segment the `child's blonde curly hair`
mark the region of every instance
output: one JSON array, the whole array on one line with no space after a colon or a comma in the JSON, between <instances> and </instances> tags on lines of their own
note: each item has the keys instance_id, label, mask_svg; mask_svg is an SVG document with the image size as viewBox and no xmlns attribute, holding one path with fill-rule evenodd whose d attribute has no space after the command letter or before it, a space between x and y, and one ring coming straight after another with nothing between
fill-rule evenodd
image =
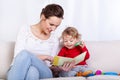
<instances>
[{"instance_id":1,"label":"child's blonde curly hair","mask_svg":"<svg viewBox=\"0 0 120 80\"><path fill-rule=\"evenodd\" d=\"M62 38L63 38L64 35L68 35L74 37L72 38L81 39L81 34L79 34L78 30L76 28L72 27L67 27L62 33L61 39Z\"/></svg>"}]
</instances>

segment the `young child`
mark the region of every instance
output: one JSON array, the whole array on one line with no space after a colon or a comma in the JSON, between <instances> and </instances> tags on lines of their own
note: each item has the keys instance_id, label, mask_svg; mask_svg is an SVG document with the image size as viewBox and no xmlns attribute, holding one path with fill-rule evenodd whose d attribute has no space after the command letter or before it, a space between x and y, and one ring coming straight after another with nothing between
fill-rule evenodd
<instances>
[{"instance_id":1,"label":"young child","mask_svg":"<svg viewBox=\"0 0 120 80\"><path fill-rule=\"evenodd\" d=\"M76 66L69 71L62 71L60 74L61 77L66 77L70 76L68 77L73 76L86 76L92 73L92 69L87 66L86 60L88 60L90 56L90 55L87 48L86 47L84 43L81 39L81 35L78 33L77 29L76 29L73 27L67 27L62 33L62 37L61 37L63 42L63 46L58 54L58 56L68 57L73 58L77 56L86 51L86 55L84 60L76 65ZM76 43L77 43L80 42L80 44L76 45Z\"/></svg>"}]
</instances>

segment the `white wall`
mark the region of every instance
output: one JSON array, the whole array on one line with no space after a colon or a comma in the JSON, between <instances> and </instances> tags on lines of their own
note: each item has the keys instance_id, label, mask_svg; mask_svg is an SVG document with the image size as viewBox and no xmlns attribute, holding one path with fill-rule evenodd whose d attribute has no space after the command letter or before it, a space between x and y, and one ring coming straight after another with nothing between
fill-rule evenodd
<instances>
[{"instance_id":1,"label":"white wall","mask_svg":"<svg viewBox=\"0 0 120 80\"><path fill-rule=\"evenodd\" d=\"M10 41L14 41L16 38L16 34L17 36L18 29L21 25L26 23L27 21L26 16L27 18L26 13L26 1L24 0L0 0L0 5L1 3L0 8L0 40Z\"/></svg>"},{"instance_id":2,"label":"white wall","mask_svg":"<svg viewBox=\"0 0 120 80\"><path fill-rule=\"evenodd\" d=\"M66 12L65 11L66 16L65 14L65 21L63 22L66 22L65 25L72 25L76 27L77 29L78 27L79 32L81 32L83 39L90 41L97 40L95 41L102 40L120 40L120 30L119 32L120 28L120 7L119 3L120 5L120 0L78 0L80 1L76 0L64 0L66 1L65 4L61 3L61 1L59 0L52 0L53 2L60 3L64 5L64 8Z\"/></svg>"},{"instance_id":3,"label":"white wall","mask_svg":"<svg viewBox=\"0 0 120 80\"><path fill-rule=\"evenodd\" d=\"M102 40L120 40L120 36L119 38L120 32L120 14L120 0L0 0L0 40L11 41L15 41L16 39L17 33L20 27L25 24L33 24L39 21L41 9L47 4L50 3L57 3L61 5L64 9L65 13L63 22L62 23L59 28L55 31L58 32L55 34L59 35L64 28L69 25L74 26L76 27L83 36L82 36L84 40L91 41L97 40L95 41Z\"/></svg>"}]
</instances>

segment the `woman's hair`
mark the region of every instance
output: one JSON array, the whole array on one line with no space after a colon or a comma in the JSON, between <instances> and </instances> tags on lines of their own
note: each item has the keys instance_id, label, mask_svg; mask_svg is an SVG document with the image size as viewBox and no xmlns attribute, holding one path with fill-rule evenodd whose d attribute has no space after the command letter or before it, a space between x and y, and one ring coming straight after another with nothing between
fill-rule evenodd
<instances>
[{"instance_id":1,"label":"woman's hair","mask_svg":"<svg viewBox=\"0 0 120 80\"><path fill-rule=\"evenodd\" d=\"M59 18L63 18L64 12L63 8L59 5L57 4L50 4L48 5L44 8L42 10L41 15L44 14L45 18L48 18L52 16L55 16Z\"/></svg>"},{"instance_id":2,"label":"woman's hair","mask_svg":"<svg viewBox=\"0 0 120 80\"><path fill-rule=\"evenodd\" d=\"M62 33L62 39L64 35L68 35L74 37L72 38L80 39L81 37L81 33L80 35L77 29L73 27L67 27Z\"/></svg>"}]
</instances>

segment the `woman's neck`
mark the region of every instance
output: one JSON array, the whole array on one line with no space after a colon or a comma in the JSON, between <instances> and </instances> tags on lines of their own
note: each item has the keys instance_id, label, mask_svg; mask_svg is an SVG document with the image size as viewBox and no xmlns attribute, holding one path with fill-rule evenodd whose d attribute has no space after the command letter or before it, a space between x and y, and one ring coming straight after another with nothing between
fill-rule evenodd
<instances>
[{"instance_id":1,"label":"woman's neck","mask_svg":"<svg viewBox=\"0 0 120 80\"><path fill-rule=\"evenodd\" d=\"M32 30L33 35L42 40L46 40L49 39L50 35L51 34L47 34L42 30L41 26L42 27L39 22L38 24L36 24L31 27L31 32Z\"/></svg>"}]
</instances>

